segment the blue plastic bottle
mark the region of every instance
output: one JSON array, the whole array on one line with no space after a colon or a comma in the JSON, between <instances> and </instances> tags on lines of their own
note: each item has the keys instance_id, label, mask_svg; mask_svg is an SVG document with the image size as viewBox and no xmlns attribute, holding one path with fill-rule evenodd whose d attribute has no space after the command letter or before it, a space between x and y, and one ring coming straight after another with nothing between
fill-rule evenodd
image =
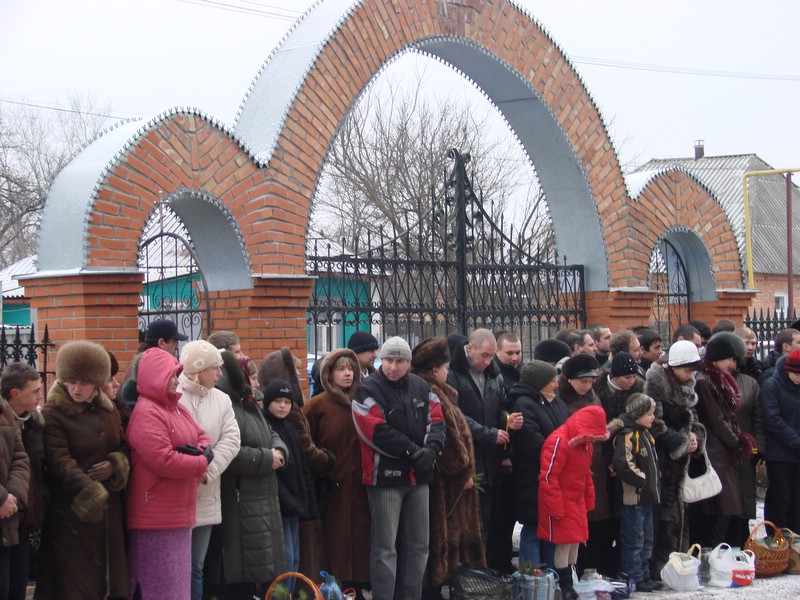
<instances>
[{"instance_id":1,"label":"blue plastic bottle","mask_svg":"<svg viewBox=\"0 0 800 600\"><path fill-rule=\"evenodd\" d=\"M344 600L343 594L334 576L322 570L320 573L324 580L320 588L321 594L325 600Z\"/></svg>"}]
</instances>

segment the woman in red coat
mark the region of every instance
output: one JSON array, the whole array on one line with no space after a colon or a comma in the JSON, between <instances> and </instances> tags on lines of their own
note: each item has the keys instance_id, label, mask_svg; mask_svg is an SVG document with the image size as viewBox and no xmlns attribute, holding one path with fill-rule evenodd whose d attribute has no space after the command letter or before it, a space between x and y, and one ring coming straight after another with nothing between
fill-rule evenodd
<instances>
[{"instance_id":1,"label":"woman in red coat","mask_svg":"<svg viewBox=\"0 0 800 600\"><path fill-rule=\"evenodd\" d=\"M579 544L587 542L589 534L587 515L595 506L595 494L591 469L594 442L608 440L605 413L601 406L593 405L578 410L572 415L546 439L541 451L539 482L539 510L538 533L539 538L555 544L555 567L560 579L563 600L574 600L579 597L573 588L571 565L576 563Z\"/></svg>"}]
</instances>

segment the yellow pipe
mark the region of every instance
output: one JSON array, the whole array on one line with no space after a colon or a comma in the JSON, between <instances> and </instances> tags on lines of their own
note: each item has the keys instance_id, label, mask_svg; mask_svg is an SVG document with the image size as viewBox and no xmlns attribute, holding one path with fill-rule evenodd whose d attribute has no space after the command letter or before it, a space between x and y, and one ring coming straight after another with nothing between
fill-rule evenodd
<instances>
[{"instance_id":1,"label":"yellow pipe","mask_svg":"<svg viewBox=\"0 0 800 600\"><path fill-rule=\"evenodd\" d=\"M788 169L777 169L754 171L750 171L743 174L743 194L744 206L746 256L748 275L748 289L754 289L754 279L752 263L751 224L749 201L747 179L752 176L759 176L780 174L784 174L792 172L800 172L800 168L792 168ZM787 265L787 269L791 269L793 265Z\"/></svg>"}]
</instances>

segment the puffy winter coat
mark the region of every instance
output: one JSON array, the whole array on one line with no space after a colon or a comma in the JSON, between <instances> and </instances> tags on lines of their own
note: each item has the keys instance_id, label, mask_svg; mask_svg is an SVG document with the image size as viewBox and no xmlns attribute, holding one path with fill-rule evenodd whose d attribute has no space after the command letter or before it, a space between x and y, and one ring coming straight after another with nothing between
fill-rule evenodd
<instances>
[{"instance_id":1,"label":"puffy winter coat","mask_svg":"<svg viewBox=\"0 0 800 600\"><path fill-rule=\"evenodd\" d=\"M660 475L658 461L655 449L655 441L647 428L638 424L625 412L608 424L608 430L613 437L613 465L616 473L618 501L619 505L630 506L659 502Z\"/></svg>"},{"instance_id":2,"label":"puffy winter coat","mask_svg":"<svg viewBox=\"0 0 800 600\"><path fill-rule=\"evenodd\" d=\"M4 399L0 399L0 504L4 503L10 493L18 499L18 508L23 509L28 501L28 493L30 474L30 461L22 441L21 435L16 423L14 413L10 406ZM18 534L20 513L18 512L0 522L0 532L2 536L0 543L3 547L15 545L20 541Z\"/></svg>"},{"instance_id":3,"label":"puffy winter coat","mask_svg":"<svg viewBox=\"0 0 800 600\"><path fill-rule=\"evenodd\" d=\"M230 352L222 351L223 374L216 386L230 397L241 437L240 450L223 474L221 483L222 501L222 522L212 535L206 560L206 579L210 584L233 583L267 583L285 571L282 524L279 505L277 476L272 467L273 453L279 450L291 459L286 447L268 425L260 409L250 398L250 388L244 372L237 360Z\"/></svg>"},{"instance_id":4,"label":"puffy winter coat","mask_svg":"<svg viewBox=\"0 0 800 600\"><path fill-rule=\"evenodd\" d=\"M592 480L591 467L594 441L608 440L604 410L600 405L592 405L578 410L571 416L546 439L542 449L540 462L538 538L558 544L585 543L589 534L587 514L595 506L595 492Z\"/></svg>"},{"instance_id":5,"label":"puffy winter coat","mask_svg":"<svg viewBox=\"0 0 800 600\"><path fill-rule=\"evenodd\" d=\"M763 383L761 390L761 398L764 427L766 434L766 456L768 461L780 461L796 463L800 463L800 385L795 384L790 380L785 368L786 356L778 360L772 376Z\"/></svg>"},{"instance_id":6,"label":"puffy winter coat","mask_svg":"<svg viewBox=\"0 0 800 600\"><path fill-rule=\"evenodd\" d=\"M413 373L408 373L398 382L389 382L380 368L376 373L368 377L359 388L353 401L353 418L361 443L363 483L369 486L394 486L430 482L433 477L433 467L424 471L415 468L410 458L412 443L418 446L427 446L433 449L437 456L441 453L445 440L445 430L442 412L438 397L432 392L426 382Z\"/></svg>"},{"instance_id":7,"label":"puffy winter coat","mask_svg":"<svg viewBox=\"0 0 800 600\"><path fill-rule=\"evenodd\" d=\"M469 424L473 440L477 473L482 474L482 485L491 485L499 482L501 460L505 457L502 446L496 443L498 430L505 427L506 417L509 412L501 375L496 364L493 360L483 372L485 377L483 390L479 390L477 385L470 374L470 366L464 345L459 345L453 352L447 379L447 383L455 389L458 395L458 404Z\"/></svg>"},{"instance_id":8,"label":"puffy winter coat","mask_svg":"<svg viewBox=\"0 0 800 600\"><path fill-rule=\"evenodd\" d=\"M183 367L172 355L158 348L151 348L143 353L139 362L136 385L139 396L130 418L126 434L131 453L131 473L127 493L127 521L129 529L152 530L187 528L195 524L197 484L209 464L205 456L193 456L176 451L176 447L191 444L201 449L212 442L179 402L179 393L168 391L170 379L179 375Z\"/></svg>"},{"instance_id":9,"label":"puffy winter coat","mask_svg":"<svg viewBox=\"0 0 800 600\"><path fill-rule=\"evenodd\" d=\"M523 413L523 428L510 432L512 451L514 490L517 519L526 526L536 526L538 522L538 499L540 456L542 447L547 437L567 420L569 413L566 406L558 396L549 403L536 389L521 380L510 389L509 398L512 403L512 411Z\"/></svg>"},{"instance_id":10,"label":"puffy winter coat","mask_svg":"<svg viewBox=\"0 0 800 600\"><path fill-rule=\"evenodd\" d=\"M230 399L224 392L215 388L209 389L189 379L185 374L180 373L178 391L181 395L180 403L191 415L194 420L203 430L210 439L215 457L207 468L205 474L206 480L197 487L196 526L216 524L221 521L221 508L220 479L222 474L239 451L240 443L240 432L234 414Z\"/></svg>"},{"instance_id":11,"label":"puffy winter coat","mask_svg":"<svg viewBox=\"0 0 800 600\"><path fill-rule=\"evenodd\" d=\"M308 421L312 438L317 447L328 450L335 455L335 466L330 476L335 486L321 517L326 569L343 581L366 582L370 580L370 547L363 542L371 537L371 522L366 489L362 481L361 448L353 420L351 402L361 382L358 360L354 352L348 349L338 349L329 354L320 369L320 386L324 391L308 401L303 408ZM347 392L331 381L331 366L342 356L349 357L353 373L353 383Z\"/></svg>"}]
</instances>

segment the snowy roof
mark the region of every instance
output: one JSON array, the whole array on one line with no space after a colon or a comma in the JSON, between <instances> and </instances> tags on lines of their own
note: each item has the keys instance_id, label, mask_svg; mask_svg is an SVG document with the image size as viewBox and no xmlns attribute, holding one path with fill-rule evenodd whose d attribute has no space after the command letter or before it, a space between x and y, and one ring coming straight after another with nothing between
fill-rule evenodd
<instances>
[{"instance_id":1,"label":"snowy roof","mask_svg":"<svg viewBox=\"0 0 800 600\"><path fill-rule=\"evenodd\" d=\"M30 274L36 272L36 255L30 255L0 271L0 285L2 289L2 297L6 299L15 298L23 298L25 294L24 287L14 278L17 276Z\"/></svg>"}]
</instances>

